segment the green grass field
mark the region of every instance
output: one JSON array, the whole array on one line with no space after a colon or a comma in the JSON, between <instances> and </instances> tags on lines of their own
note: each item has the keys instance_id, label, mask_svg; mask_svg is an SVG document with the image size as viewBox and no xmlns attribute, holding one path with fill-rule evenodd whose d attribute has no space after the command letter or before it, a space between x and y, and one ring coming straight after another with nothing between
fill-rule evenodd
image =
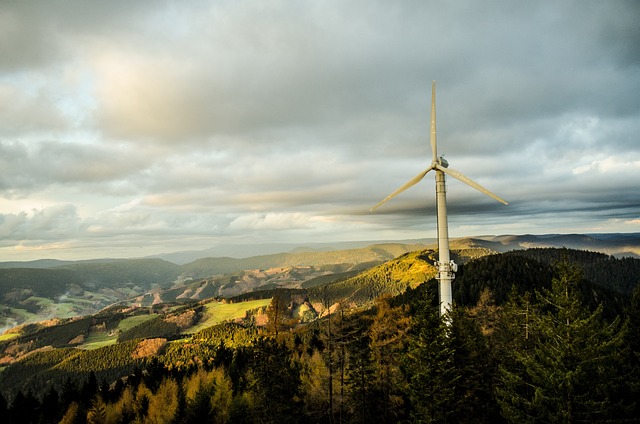
<instances>
[{"instance_id":1,"label":"green grass field","mask_svg":"<svg viewBox=\"0 0 640 424\"><path fill-rule=\"evenodd\" d=\"M157 317L159 314L146 314L144 315L140 315L129 317L124 319L119 323L118 328L121 332L125 332L145 322Z\"/></svg>"},{"instance_id":2,"label":"green grass field","mask_svg":"<svg viewBox=\"0 0 640 424\"><path fill-rule=\"evenodd\" d=\"M118 332L98 331L90 334L85 340L85 342L78 347L85 350L92 350L111 345L117 343ZM118 331L123 332L135 327L158 316L157 314L151 314L147 315L140 315L126 318L121 321L118 326Z\"/></svg>"},{"instance_id":3,"label":"green grass field","mask_svg":"<svg viewBox=\"0 0 640 424\"><path fill-rule=\"evenodd\" d=\"M86 338L84 343L78 347L85 350L92 350L111 345L116 343L117 339L117 334L110 335L108 332L104 332L95 332L91 334Z\"/></svg>"},{"instance_id":4,"label":"green grass field","mask_svg":"<svg viewBox=\"0 0 640 424\"><path fill-rule=\"evenodd\" d=\"M246 311L257 308L266 306L270 303L271 299L260 299L251 301L235 303L225 304L214 301L205 305L204 317L198 324L188 329L188 333L194 333L225 321L243 317Z\"/></svg>"}]
</instances>

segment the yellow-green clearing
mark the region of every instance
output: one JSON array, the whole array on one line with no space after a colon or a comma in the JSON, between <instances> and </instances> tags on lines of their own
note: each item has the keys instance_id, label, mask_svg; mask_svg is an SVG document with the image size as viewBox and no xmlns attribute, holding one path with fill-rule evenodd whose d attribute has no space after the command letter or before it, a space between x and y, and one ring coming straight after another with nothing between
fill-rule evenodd
<instances>
[{"instance_id":1,"label":"yellow-green clearing","mask_svg":"<svg viewBox=\"0 0 640 424\"><path fill-rule=\"evenodd\" d=\"M117 339L117 335L104 331L96 332L90 334L82 345L78 346L78 348L86 350L92 350L111 345L116 343Z\"/></svg>"},{"instance_id":2,"label":"yellow-green clearing","mask_svg":"<svg viewBox=\"0 0 640 424\"><path fill-rule=\"evenodd\" d=\"M271 301L271 299L260 299L258 300L248 301L236 303L231 303L211 302L204 305L205 309L203 319L196 325L188 329L188 333L195 333L206 328L213 326L222 322L242 317L245 315L246 311L267 306Z\"/></svg>"},{"instance_id":3,"label":"yellow-green clearing","mask_svg":"<svg viewBox=\"0 0 640 424\"><path fill-rule=\"evenodd\" d=\"M19 333L7 333L5 334L0 334L0 342L3 341L9 340L19 336Z\"/></svg>"},{"instance_id":4,"label":"yellow-green clearing","mask_svg":"<svg viewBox=\"0 0 640 424\"><path fill-rule=\"evenodd\" d=\"M117 342L118 332L114 331L96 331L89 334L84 342L78 348L86 350L91 350L96 349L114 344ZM147 314L145 315L141 315L129 317L121 320L118 326L118 330L122 332L126 331L154 318L158 316L157 314Z\"/></svg>"},{"instance_id":5,"label":"yellow-green clearing","mask_svg":"<svg viewBox=\"0 0 640 424\"><path fill-rule=\"evenodd\" d=\"M131 329L145 322L157 317L159 314L146 314L144 315L139 315L126 318L121 321L118 326L118 329L123 332Z\"/></svg>"}]
</instances>

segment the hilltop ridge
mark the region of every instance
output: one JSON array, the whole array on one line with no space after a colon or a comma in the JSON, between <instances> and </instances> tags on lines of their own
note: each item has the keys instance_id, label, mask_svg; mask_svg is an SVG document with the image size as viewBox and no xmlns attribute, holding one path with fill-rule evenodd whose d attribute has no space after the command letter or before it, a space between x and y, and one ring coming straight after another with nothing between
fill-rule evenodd
<instances>
[{"instance_id":1,"label":"hilltop ridge","mask_svg":"<svg viewBox=\"0 0 640 424\"><path fill-rule=\"evenodd\" d=\"M182 301L202 299L206 296L233 296L256 290L267 290L279 287L299 288L309 280L311 285L341 278L353 277L360 271L383 263L407 253L427 249L436 249L437 245L434 240L423 239L400 242L375 243L351 249L336 249L336 246L359 246L366 242L348 242L332 245L325 243L312 243L305 245L290 245L274 244L269 247L288 247L290 251L239 258L227 257L203 257L181 265L161 258L118 259L100 259L77 261L40 260L25 262L0 262L0 329L50 318L66 318L94 313L112 304L126 300L146 305L168 301ZM640 233L625 234L573 234L479 236L451 239L451 248L458 251L470 250L475 256L538 247L561 247L598 252L617 257L640 257ZM208 251L189 253L198 256Z\"/></svg>"}]
</instances>

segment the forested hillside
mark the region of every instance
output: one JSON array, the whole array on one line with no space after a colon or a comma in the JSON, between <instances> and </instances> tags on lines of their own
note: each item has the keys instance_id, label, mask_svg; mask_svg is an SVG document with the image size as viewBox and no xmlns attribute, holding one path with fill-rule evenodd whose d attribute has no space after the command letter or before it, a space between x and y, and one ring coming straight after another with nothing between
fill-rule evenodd
<instances>
[{"instance_id":1,"label":"forested hillside","mask_svg":"<svg viewBox=\"0 0 640 424\"><path fill-rule=\"evenodd\" d=\"M138 305L150 305L162 302L199 300L214 296L229 297L250 291L281 287L299 287L309 279L347 272L354 273L379 264L416 249L417 245L389 243L369 246L364 248L323 252L294 252L237 259L233 258L204 258L188 264L178 265L159 259L122 259L69 262L46 260L21 263L11 262L0 263L0 331L27 322L34 322L52 317L63 318L92 314L114 303L128 300Z\"/></svg>"},{"instance_id":2,"label":"forested hillside","mask_svg":"<svg viewBox=\"0 0 640 424\"><path fill-rule=\"evenodd\" d=\"M181 271L178 266L158 259L142 259L138 260L88 261L74 263L67 263L50 268L0 268L0 329L4 330L23 323L38 321L49 318L67 318L95 313L108 306L121 300L133 298L154 288L166 286L177 278Z\"/></svg>"},{"instance_id":3,"label":"forested hillside","mask_svg":"<svg viewBox=\"0 0 640 424\"><path fill-rule=\"evenodd\" d=\"M461 241L476 247L484 247L497 252L506 252L514 250L524 250L534 248L566 248L574 250L596 252L617 257L629 257L640 258L640 233L614 233L612 234L557 234L535 235L509 235L478 237L453 240L452 244Z\"/></svg>"},{"instance_id":4,"label":"forested hillside","mask_svg":"<svg viewBox=\"0 0 640 424\"><path fill-rule=\"evenodd\" d=\"M148 307L147 315L131 315L123 310L58 325L30 340L21 332L22 344L39 343L39 349L5 368L0 375L0 414L10 422L148 422L292 423L333 422L378 423L411 422L510 422L639 422L640 374L640 288L620 269L624 263L635 269L638 260L623 260L563 249L547 249L528 252L485 256L465 263L454 283L455 307L446 321L438 317L437 288L432 266L433 251L411 253L347 279L300 290L273 290L271 300L237 320L215 324L192 333L181 333L212 310L205 304ZM124 330L121 342L90 350L54 344L54 334L70 331L73 326L88 326L90 332ZM331 298L326 308L302 325L303 305L311 305L315 294ZM588 278L590 263L602 270ZM9 340L0 341L6 347L17 346ZM368 294L358 303L360 289ZM30 334L35 335L44 328L31 328Z\"/></svg>"}]
</instances>

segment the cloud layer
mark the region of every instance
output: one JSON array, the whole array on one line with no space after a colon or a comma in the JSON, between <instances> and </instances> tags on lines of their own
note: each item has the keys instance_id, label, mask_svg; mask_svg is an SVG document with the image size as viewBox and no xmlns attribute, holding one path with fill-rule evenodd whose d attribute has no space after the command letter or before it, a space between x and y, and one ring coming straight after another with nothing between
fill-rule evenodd
<instances>
[{"instance_id":1,"label":"cloud layer","mask_svg":"<svg viewBox=\"0 0 640 424\"><path fill-rule=\"evenodd\" d=\"M506 1L472 2L215 1L103 2L98 5L79 1L7 2L0 13L0 260L140 255L232 243L418 238L435 236L433 176L370 215L368 208L430 164L429 125L431 79L438 81L438 148L454 167L511 202L507 208L454 180L448 182L451 235L516 233L639 231L640 119L640 7L636 1L539 2L521 5Z\"/></svg>"}]
</instances>

